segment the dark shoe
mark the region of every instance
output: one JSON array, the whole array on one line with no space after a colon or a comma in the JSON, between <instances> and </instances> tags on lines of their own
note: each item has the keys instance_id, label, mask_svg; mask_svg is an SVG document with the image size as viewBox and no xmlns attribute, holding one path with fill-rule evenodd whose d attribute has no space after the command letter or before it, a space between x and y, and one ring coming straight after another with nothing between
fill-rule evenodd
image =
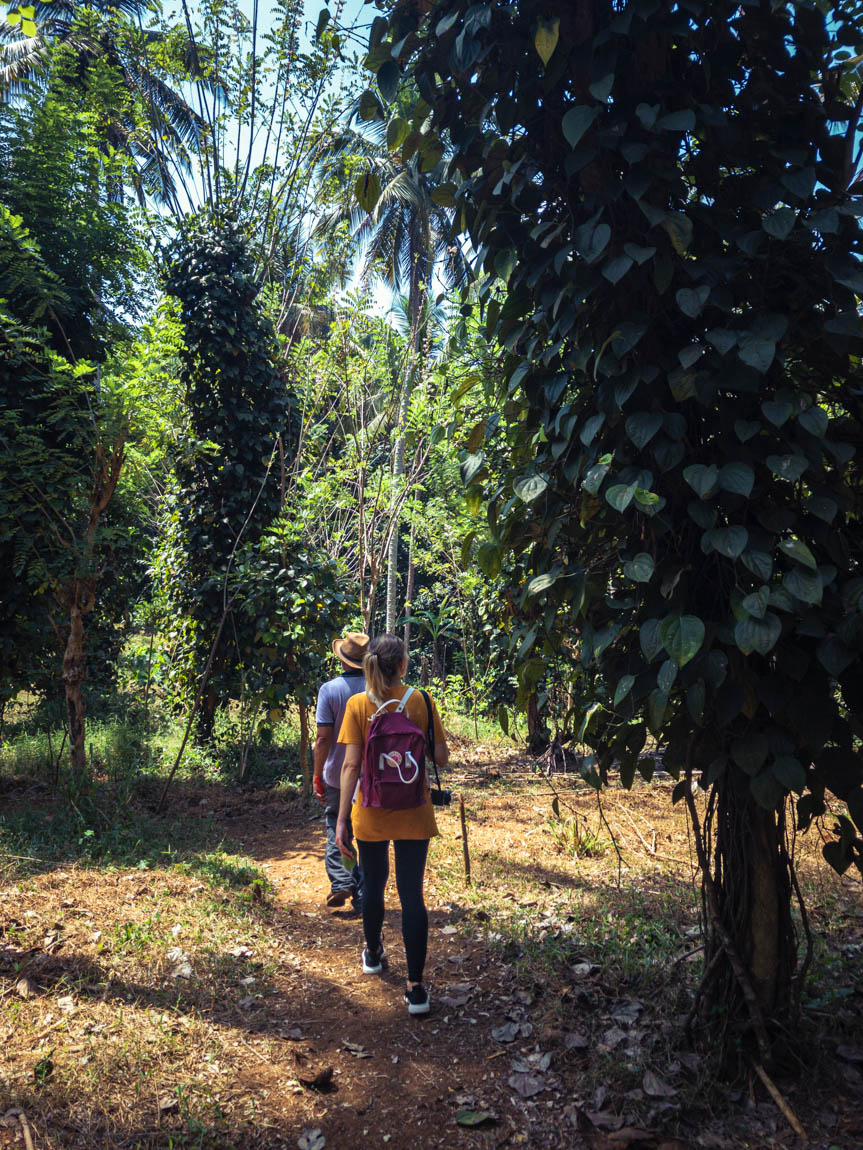
<instances>
[{"instance_id":1,"label":"dark shoe","mask_svg":"<svg viewBox=\"0 0 863 1150\"><path fill-rule=\"evenodd\" d=\"M344 906L350 896L349 889L338 889L330 892L326 900L327 907L334 908Z\"/></svg>"},{"instance_id":2,"label":"dark shoe","mask_svg":"<svg viewBox=\"0 0 863 1150\"><path fill-rule=\"evenodd\" d=\"M382 972L386 952L382 943L376 952L370 951L367 947L362 950L362 974L377 974Z\"/></svg>"},{"instance_id":3,"label":"dark shoe","mask_svg":"<svg viewBox=\"0 0 863 1150\"><path fill-rule=\"evenodd\" d=\"M418 984L405 991L405 1001L408 1007L409 1014L414 1015L427 1014L430 1010L430 1001L428 992L422 984Z\"/></svg>"}]
</instances>

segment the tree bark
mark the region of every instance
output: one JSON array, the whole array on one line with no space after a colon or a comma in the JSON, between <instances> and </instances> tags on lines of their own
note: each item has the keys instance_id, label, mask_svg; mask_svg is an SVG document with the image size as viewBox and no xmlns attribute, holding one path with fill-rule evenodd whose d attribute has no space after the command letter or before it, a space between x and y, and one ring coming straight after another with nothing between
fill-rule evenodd
<instances>
[{"instance_id":1,"label":"tree bark","mask_svg":"<svg viewBox=\"0 0 863 1150\"><path fill-rule=\"evenodd\" d=\"M63 679L65 694L70 751L70 759L73 776L81 780L86 770L86 754L83 685L86 674L86 664L84 640L85 630L83 621L84 609L77 601L77 587L69 608L70 622L63 659Z\"/></svg>"},{"instance_id":2,"label":"tree bark","mask_svg":"<svg viewBox=\"0 0 863 1150\"><path fill-rule=\"evenodd\" d=\"M304 802L310 801L311 795L311 773L309 761L309 728L307 707L304 701L299 701L300 737L299 755L302 773L302 793Z\"/></svg>"}]
</instances>

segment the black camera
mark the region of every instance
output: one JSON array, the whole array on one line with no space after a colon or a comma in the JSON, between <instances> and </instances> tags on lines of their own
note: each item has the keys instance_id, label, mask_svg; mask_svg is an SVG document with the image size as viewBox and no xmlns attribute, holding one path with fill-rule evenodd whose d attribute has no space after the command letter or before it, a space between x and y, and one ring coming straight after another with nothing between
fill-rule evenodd
<instances>
[{"instance_id":1,"label":"black camera","mask_svg":"<svg viewBox=\"0 0 863 1150\"><path fill-rule=\"evenodd\" d=\"M451 804L452 800L452 792L439 788L430 788L431 803L435 806L447 806Z\"/></svg>"}]
</instances>

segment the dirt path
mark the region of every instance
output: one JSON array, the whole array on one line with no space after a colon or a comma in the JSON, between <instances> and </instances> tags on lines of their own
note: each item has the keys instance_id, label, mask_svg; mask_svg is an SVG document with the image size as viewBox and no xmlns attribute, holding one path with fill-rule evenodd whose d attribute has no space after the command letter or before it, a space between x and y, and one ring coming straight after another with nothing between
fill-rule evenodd
<instances>
[{"instance_id":1,"label":"dirt path","mask_svg":"<svg viewBox=\"0 0 863 1150\"><path fill-rule=\"evenodd\" d=\"M283 1035L292 1035L290 1055L298 1078L311 1079L332 1067L332 1092L291 1094L288 1107L307 1129L320 1129L328 1147L370 1146L413 1147L528 1145L532 1147L574 1147L584 1144L566 1118L562 1083L551 1066L551 1054L542 1041L542 1024L535 1019L533 995L515 987L507 964L489 952L458 907L439 903L434 890L434 844L429 873L430 944L426 974L433 1010L427 1017L410 1018L403 1001L404 955L393 879L388 886L384 936L391 961L381 977L360 974L361 920L351 912L324 907L329 886L323 864L323 825L297 810L290 825L266 825L243 818L227 821L226 829L264 869L276 889L276 903L283 917L285 954L273 981L281 1001L269 999L270 1009L284 1009ZM279 1088L285 1071L263 1062L250 1068L250 1086ZM469 1130L456 1124L457 1115L464 1111L490 1115L481 1125ZM512 1076L527 1095L540 1082L530 1072L541 1067L543 1089L539 1098L523 1098L508 1081ZM519 1036L505 1045L495 1042L490 1032L503 1024Z\"/></svg>"}]
</instances>

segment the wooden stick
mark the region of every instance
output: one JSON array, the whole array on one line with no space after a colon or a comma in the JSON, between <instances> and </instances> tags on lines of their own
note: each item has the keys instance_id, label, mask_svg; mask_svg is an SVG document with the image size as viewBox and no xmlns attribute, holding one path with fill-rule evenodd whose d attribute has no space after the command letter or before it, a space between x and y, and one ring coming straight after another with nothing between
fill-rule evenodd
<instances>
[{"instance_id":1,"label":"wooden stick","mask_svg":"<svg viewBox=\"0 0 863 1150\"><path fill-rule=\"evenodd\" d=\"M760 1064L754 1063L753 1068L767 1089L773 1100L794 1131L804 1142L809 1141L806 1132L774 1083Z\"/></svg>"},{"instance_id":2,"label":"wooden stick","mask_svg":"<svg viewBox=\"0 0 863 1150\"><path fill-rule=\"evenodd\" d=\"M471 867L469 851L468 835L464 799L463 793L459 795L459 811L461 827L465 875L465 881L467 886L471 886Z\"/></svg>"}]
</instances>

